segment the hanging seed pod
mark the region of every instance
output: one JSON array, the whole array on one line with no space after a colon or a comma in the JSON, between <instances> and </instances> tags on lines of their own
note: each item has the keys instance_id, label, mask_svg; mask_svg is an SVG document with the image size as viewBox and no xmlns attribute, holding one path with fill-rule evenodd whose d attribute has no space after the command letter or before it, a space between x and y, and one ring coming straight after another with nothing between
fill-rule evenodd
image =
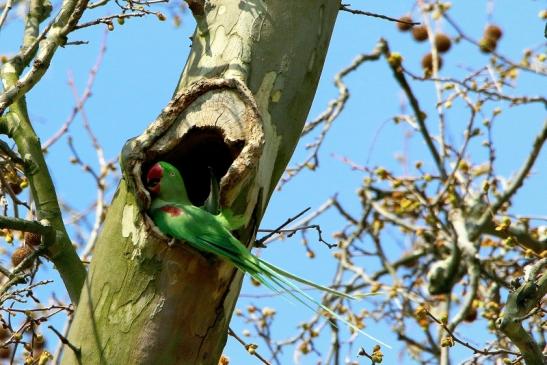
<instances>
[{"instance_id":1,"label":"hanging seed pod","mask_svg":"<svg viewBox=\"0 0 547 365\"><path fill-rule=\"evenodd\" d=\"M14 251L11 257L11 259L13 267L17 267L21 262L33 252L33 250L29 247L25 245L18 248ZM30 267L30 262L29 264L24 268L28 268L29 265Z\"/></svg>"},{"instance_id":2,"label":"hanging seed pod","mask_svg":"<svg viewBox=\"0 0 547 365\"><path fill-rule=\"evenodd\" d=\"M0 358L5 359L9 359L11 356L11 351L10 347L6 346L4 347L0 347Z\"/></svg>"},{"instance_id":3,"label":"hanging seed pod","mask_svg":"<svg viewBox=\"0 0 547 365\"><path fill-rule=\"evenodd\" d=\"M397 22L397 27L399 31L404 32L409 31L412 27L412 25L407 23L412 23L413 21L411 17L407 15L400 17L399 20L401 22Z\"/></svg>"},{"instance_id":4,"label":"hanging seed pod","mask_svg":"<svg viewBox=\"0 0 547 365\"><path fill-rule=\"evenodd\" d=\"M421 25L420 26L416 26L412 28L412 33L413 37L417 42L421 42L425 41L428 37L428 34L427 29L425 26Z\"/></svg>"},{"instance_id":5,"label":"hanging seed pod","mask_svg":"<svg viewBox=\"0 0 547 365\"><path fill-rule=\"evenodd\" d=\"M427 53L422 59L421 64L423 69L426 73L430 73L433 72L433 58L432 53ZM438 56L437 54L437 68L439 71L442 67L443 61L442 63L442 59L439 54Z\"/></svg>"},{"instance_id":6,"label":"hanging seed pod","mask_svg":"<svg viewBox=\"0 0 547 365\"><path fill-rule=\"evenodd\" d=\"M446 35L442 33L439 33L435 35L435 46L438 52L442 53L446 53L451 47L451 42L450 38Z\"/></svg>"},{"instance_id":7,"label":"hanging seed pod","mask_svg":"<svg viewBox=\"0 0 547 365\"><path fill-rule=\"evenodd\" d=\"M482 38L479 42L479 46L480 50L484 53L489 53L495 50L497 46L497 42L496 40L492 38L486 37L487 38Z\"/></svg>"},{"instance_id":8,"label":"hanging seed pod","mask_svg":"<svg viewBox=\"0 0 547 365\"><path fill-rule=\"evenodd\" d=\"M25 232L24 238L25 244L31 246L35 246L33 247L40 245L41 241L41 235L36 233L30 232Z\"/></svg>"},{"instance_id":9,"label":"hanging seed pod","mask_svg":"<svg viewBox=\"0 0 547 365\"><path fill-rule=\"evenodd\" d=\"M499 26L493 24L489 24L486 28L484 32L484 38L491 38L495 40L495 41L499 41L503 35L503 31L502 30Z\"/></svg>"}]
</instances>

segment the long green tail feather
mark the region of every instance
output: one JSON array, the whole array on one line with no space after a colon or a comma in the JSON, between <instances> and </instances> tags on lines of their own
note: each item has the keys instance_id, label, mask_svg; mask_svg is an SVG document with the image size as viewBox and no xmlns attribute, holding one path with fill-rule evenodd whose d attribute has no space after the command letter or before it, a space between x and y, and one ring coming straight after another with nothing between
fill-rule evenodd
<instances>
[{"instance_id":1,"label":"long green tail feather","mask_svg":"<svg viewBox=\"0 0 547 365\"><path fill-rule=\"evenodd\" d=\"M391 349L391 347L382 341L365 332L354 324L348 321L306 293L293 283L285 278L291 279L346 299L357 299L349 294L337 291L311 282L296 276L273 265L253 255L247 251L246 263L246 267L238 267L242 270L248 273L258 281L270 289L272 289L272 285L262 276L264 275L272 282L276 284L283 292L273 289L275 292L288 295L292 297L312 311L316 313L316 309L310 303L310 302L324 310L331 316L347 325L357 332L384 346Z\"/></svg>"},{"instance_id":2,"label":"long green tail feather","mask_svg":"<svg viewBox=\"0 0 547 365\"><path fill-rule=\"evenodd\" d=\"M306 285L334 295L340 297L348 299L355 300L361 299L364 295L355 296L345 293L317 284L313 282L297 276L278 267L264 260L263 260L249 252L245 249L245 260L250 264L254 264L255 259L257 264L254 268L254 271L260 273L261 269L263 270L265 266L274 272L284 277L288 278ZM245 272L252 272L250 267L242 268ZM231 259L235 259L234 255L230 255ZM222 249L223 246L215 245Z\"/></svg>"},{"instance_id":3,"label":"long green tail feather","mask_svg":"<svg viewBox=\"0 0 547 365\"><path fill-rule=\"evenodd\" d=\"M294 284L276 272L267 265L267 269L264 271L269 277L273 281L288 294L310 309L311 311L316 312L316 308L311 307L310 302L324 310L336 319L342 322L354 330L374 341L386 347L391 349L391 347L382 341L365 332L354 324L348 321L335 312L312 297L303 291ZM301 297L297 296L295 292L307 299L309 302L304 301ZM285 285L290 287L289 289L285 287ZM265 263L262 259L261 263Z\"/></svg>"},{"instance_id":4,"label":"long green tail feather","mask_svg":"<svg viewBox=\"0 0 547 365\"><path fill-rule=\"evenodd\" d=\"M283 276L312 287L329 293L337 296L349 299L356 300L360 299L360 298L349 294L338 291L337 290L320 285L313 282L297 276L278 267L257 257L260 263L268 267L277 273Z\"/></svg>"}]
</instances>

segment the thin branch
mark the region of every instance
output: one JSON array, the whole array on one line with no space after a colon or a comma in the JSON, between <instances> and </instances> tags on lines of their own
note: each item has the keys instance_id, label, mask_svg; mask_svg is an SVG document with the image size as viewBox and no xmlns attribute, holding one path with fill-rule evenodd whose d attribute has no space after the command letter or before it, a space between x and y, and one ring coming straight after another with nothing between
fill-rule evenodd
<instances>
[{"instance_id":1,"label":"thin branch","mask_svg":"<svg viewBox=\"0 0 547 365\"><path fill-rule=\"evenodd\" d=\"M497 88L496 87L497 83L485 83L479 86L475 86L474 84L470 84L479 74L484 71L484 67L463 80L447 77L424 77L416 75L406 68L403 68L403 72L414 80L432 82L442 82L447 84L451 83L459 85L469 92L485 96L488 99L496 101L503 100L511 103L511 105L515 105L533 103L541 103L547 106L547 98L543 96L513 96L507 95ZM488 90L493 86L496 91Z\"/></svg>"},{"instance_id":2,"label":"thin branch","mask_svg":"<svg viewBox=\"0 0 547 365\"><path fill-rule=\"evenodd\" d=\"M547 271L543 270L547 265L547 258L543 258L529 267L527 280L516 290L509 295L506 305L502 313L495 323L499 329L518 347L522 354L526 364L536 365L543 364L544 358L542 351L533 337L522 327L522 318L528 318L527 314L532 311L547 293ZM538 279L537 277L540 272L542 272Z\"/></svg>"},{"instance_id":3,"label":"thin branch","mask_svg":"<svg viewBox=\"0 0 547 365\"><path fill-rule=\"evenodd\" d=\"M394 18L380 14L365 11L354 9L349 8L350 4L341 4L340 7L340 11L345 11L354 14L359 15L363 15L371 17L380 18L386 20L403 24L409 25L412 27L421 23L417 22L410 22Z\"/></svg>"},{"instance_id":4,"label":"thin branch","mask_svg":"<svg viewBox=\"0 0 547 365\"><path fill-rule=\"evenodd\" d=\"M44 225L39 222L35 221L31 221L22 219L3 216L0 216L0 228L6 228L26 232L30 232L39 234L45 236L51 236L55 230L49 225Z\"/></svg>"},{"instance_id":5,"label":"thin branch","mask_svg":"<svg viewBox=\"0 0 547 365\"><path fill-rule=\"evenodd\" d=\"M398 217L385 209L379 204L376 203L369 199L370 203L374 209L376 211L387 220L398 226L405 228L413 232L426 232L428 227L424 226L417 226L403 219Z\"/></svg>"},{"instance_id":6,"label":"thin branch","mask_svg":"<svg viewBox=\"0 0 547 365\"><path fill-rule=\"evenodd\" d=\"M97 73L104 57L104 53L106 52L106 40L108 32L106 30L100 47L96 62L90 71L86 85L81 97L77 97L76 103L67 119L58 131L53 134L46 142L42 144L42 150L47 150L63 136L68 132L70 126L75 119L77 115L83 108L88 99L91 97L93 88ZM71 80L69 80L70 85Z\"/></svg>"},{"instance_id":7,"label":"thin branch","mask_svg":"<svg viewBox=\"0 0 547 365\"><path fill-rule=\"evenodd\" d=\"M21 205L25 207L29 210L30 210L30 206L25 202L20 200L17 196L12 187L6 180L4 176L0 173L0 184L3 190L9 194L13 202L13 206L14 212L15 217L18 217L18 205Z\"/></svg>"},{"instance_id":8,"label":"thin branch","mask_svg":"<svg viewBox=\"0 0 547 365\"><path fill-rule=\"evenodd\" d=\"M525 66L519 63L515 63L506 57L498 53L492 49L491 54L513 67L538 74L547 75L547 73L545 70L535 69ZM467 35L455 21L445 12L443 12L442 15L450 25L454 28L461 38L462 38L480 48L479 42Z\"/></svg>"},{"instance_id":9,"label":"thin branch","mask_svg":"<svg viewBox=\"0 0 547 365\"><path fill-rule=\"evenodd\" d=\"M6 20L10 10L11 10L13 2L13 0L7 0L5 4L4 9L0 17L0 30L4 24L5 20Z\"/></svg>"},{"instance_id":10,"label":"thin branch","mask_svg":"<svg viewBox=\"0 0 547 365\"><path fill-rule=\"evenodd\" d=\"M331 244L324 240L322 235L322 231L319 225L315 224L311 225L309 225L301 226L293 228L285 229L277 229L273 230L269 229L261 229L257 230L260 232L281 233L289 233L288 236L289 238L299 231L307 230L308 229L315 229L317 232L319 237L319 241L323 243L330 249L331 249L337 246L336 244Z\"/></svg>"},{"instance_id":11,"label":"thin branch","mask_svg":"<svg viewBox=\"0 0 547 365\"><path fill-rule=\"evenodd\" d=\"M75 30L84 28L101 24L110 24L114 20L121 19L125 19L137 17L144 17L149 13L143 12L133 12L131 13L125 13L108 16L102 17L94 20L79 24L75 26ZM155 14L155 12L152 13Z\"/></svg>"},{"instance_id":12,"label":"thin branch","mask_svg":"<svg viewBox=\"0 0 547 365\"><path fill-rule=\"evenodd\" d=\"M523 184L535 162L547 138L547 120L544 124L542 129L536 138L533 144L532 149L517 175L509 186L499 198L489 207L485 210L478 221L474 230L471 234L471 240L474 240L485 228L488 223L501 207L505 203L510 200L513 196Z\"/></svg>"},{"instance_id":13,"label":"thin branch","mask_svg":"<svg viewBox=\"0 0 547 365\"><path fill-rule=\"evenodd\" d=\"M443 187L431 205L436 205L444 196L448 191L455 181L457 172L464 157L469 143L472 137L472 131L476 115L476 111L472 104L468 103L471 115L464 134L464 141L462 146L457 154L457 159L453 169L451 173L448 177L443 183Z\"/></svg>"},{"instance_id":14,"label":"thin branch","mask_svg":"<svg viewBox=\"0 0 547 365\"><path fill-rule=\"evenodd\" d=\"M64 344L60 341L57 345L57 347L53 356L54 356L54 360L53 361L55 365L59 365L60 363L64 348ZM73 316L69 316L69 317L64 325L62 332L63 337L66 337L70 328L70 324L72 323Z\"/></svg>"},{"instance_id":15,"label":"thin branch","mask_svg":"<svg viewBox=\"0 0 547 365\"><path fill-rule=\"evenodd\" d=\"M488 220L486 224L483 229L483 232L489 235L504 239L511 236L517 239L518 244L539 254L547 250L547 238L544 238L541 240L532 236L527 230L522 228L510 226L505 230L496 230L496 225L492 220Z\"/></svg>"},{"instance_id":16,"label":"thin branch","mask_svg":"<svg viewBox=\"0 0 547 365\"><path fill-rule=\"evenodd\" d=\"M518 355L520 354L507 350L495 350L493 351L484 349L480 349L474 346L468 342L461 339L444 323L436 317L428 310L426 310L427 316L440 326L454 339L454 341L468 348L474 352L483 355Z\"/></svg>"},{"instance_id":17,"label":"thin branch","mask_svg":"<svg viewBox=\"0 0 547 365\"><path fill-rule=\"evenodd\" d=\"M65 0L58 15L56 16L51 28L53 31L49 32L45 42L40 42L40 50L38 55L34 61L31 68L23 77L19 78L19 73L23 70L24 64L15 64L16 59L12 59L2 67L2 77L6 80L6 74L17 74L17 78L16 82L8 82L5 91L0 94L0 115L3 115L5 111L12 103L30 90L43 76L47 70L52 59L56 51L68 34L69 32L73 30L86 8L88 0ZM28 47L29 50L34 48L34 44L43 36L39 36L33 44Z\"/></svg>"},{"instance_id":18,"label":"thin branch","mask_svg":"<svg viewBox=\"0 0 547 365\"><path fill-rule=\"evenodd\" d=\"M395 78L405 93L414 112L414 114L419 126L419 130L427 145L440 173L443 180L447 179L447 175L440 156L434 144L430 133L427 128L425 121L427 115L421 109L418 101L405 77L402 67L400 67L400 63L390 59L391 54L387 42L382 39L383 49L383 53L392 71Z\"/></svg>"},{"instance_id":19,"label":"thin branch","mask_svg":"<svg viewBox=\"0 0 547 365\"><path fill-rule=\"evenodd\" d=\"M105 161L104 151L92 129L83 105L82 100L85 95L80 98L74 82L73 77L69 77L69 85L73 93L76 103L82 105L80 114L82 118L84 127L89 137L96 152L97 158L99 165L99 174L93 173L97 187L97 195L95 207L95 220L87 243L82 255L84 259L88 258L94 248L98 236L99 230L104 219L104 215L106 207L105 200L106 178L111 170L110 167L113 163ZM89 73L88 82L85 90L91 90L92 85L103 59L106 49L106 44L107 32L105 32L96 62ZM88 168L85 170L92 172L92 169ZM78 156L76 160L82 162ZM70 148L74 150L72 143Z\"/></svg>"},{"instance_id":20,"label":"thin branch","mask_svg":"<svg viewBox=\"0 0 547 365\"><path fill-rule=\"evenodd\" d=\"M306 123L301 134L301 138L309 133L320 125L323 125L322 130L312 143L308 144L305 149L312 150L308 157L302 162L293 167L288 167L285 171L285 176L280 179L278 189L293 178L297 174L305 168L316 169L319 161L319 151L333 123L340 115L344 109L350 96L349 90L343 80L349 74L355 71L365 62L378 60L381 55L380 44L375 47L372 53L359 55L353 60L351 64L337 73L334 78L334 83L338 90L339 94L337 98L330 101L326 110L319 115L316 119Z\"/></svg>"},{"instance_id":21,"label":"thin branch","mask_svg":"<svg viewBox=\"0 0 547 365\"><path fill-rule=\"evenodd\" d=\"M51 325L48 325L48 328L54 332L55 334L63 344L68 346L75 354L78 359L80 359L81 355L81 350L69 341L67 338Z\"/></svg>"},{"instance_id":22,"label":"thin branch","mask_svg":"<svg viewBox=\"0 0 547 365\"><path fill-rule=\"evenodd\" d=\"M110 0L100 0L98 1L93 3L89 3L87 7L89 9L94 9L94 8L102 6L107 4Z\"/></svg>"},{"instance_id":23,"label":"thin branch","mask_svg":"<svg viewBox=\"0 0 547 365\"><path fill-rule=\"evenodd\" d=\"M0 140L0 148L1 152L9 157L11 161L22 166L27 166L27 161L23 160L20 156L11 149L5 141Z\"/></svg>"},{"instance_id":24,"label":"thin branch","mask_svg":"<svg viewBox=\"0 0 547 365\"><path fill-rule=\"evenodd\" d=\"M248 344L244 341L229 327L228 330L228 335L232 336L233 337L242 345L243 345L246 350L252 355L259 359L262 363L267 365L271 365L269 361L268 361L257 352L256 351L256 345L252 344Z\"/></svg>"},{"instance_id":25,"label":"thin branch","mask_svg":"<svg viewBox=\"0 0 547 365\"><path fill-rule=\"evenodd\" d=\"M285 222L265 236L255 242L255 247L264 247L264 242L277 233L289 224L296 220L304 214L309 210L312 208L308 207L293 217L287 219Z\"/></svg>"},{"instance_id":26,"label":"thin branch","mask_svg":"<svg viewBox=\"0 0 547 365\"><path fill-rule=\"evenodd\" d=\"M39 220L46 219L55 230L56 235L55 239L48 240L47 255L54 263L62 278L69 294L74 303L78 302L81 290L86 274L86 270L73 247L65 227L55 190L41 147L39 139L34 130L30 121L25 100L22 98L15 101L10 107L10 111L6 119L6 127L16 144L19 153L27 163L24 172L28 180L36 208L36 215ZM19 72L8 62L1 70L4 83L16 87L20 84ZM7 64L11 66L6 68Z\"/></svg>"}]
</instances>

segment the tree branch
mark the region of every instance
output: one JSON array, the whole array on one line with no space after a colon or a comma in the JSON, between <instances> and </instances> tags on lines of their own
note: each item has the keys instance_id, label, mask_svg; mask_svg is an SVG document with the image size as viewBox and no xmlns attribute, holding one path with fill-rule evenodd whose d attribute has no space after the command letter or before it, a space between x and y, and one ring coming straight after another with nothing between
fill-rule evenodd
<instances>
[{"instance_id":1,"label":"tree branch","mask_svg":"<svg viewBox=\"0 0 547 365\"><path fill-rule=\"evenodd\" d=\"M26 162L25 171L36 207L36 214L38 219L44 219L50 222L56 234L56 238L51 240L51 244L46 247L46 255L53 261L61 276L71 299L74 303L78 302L82 286L86 275L86 271L76 252L66 231L59 206L54 186L43 155L40 142L33 129L28 116L25 99L23 97L10 106L10 111L7 115L7 129L17 145L18 151ZM16 83L17 75L12 73L2 75L8 84Z\"/></svg>"},{"instance_id":2,"label":"tree branch","mask_svg":"<svg viewBox=\"0 0 547 365\"><path fill-rule=\"evenodd\" d=\"M490 235L500 238L507 238L508 236L512 236L517 240L518 244L539 254L547 250L547 238L541 239L543 240L535 239L527 230L517 227L509 226L506 231L495 230L496 226L492 220L488 220L485 225L483 229L483 233Z\"/></svg>"},{"instance_id":3,"label":"tree branch","mask_svg":"<svg viewBox=\"0 0 547 365\"><path fill-rule=\"evenodd\" d=\"M0 115L3 115L6 109L15 101L20 98L27 92L40 80L47 70L54 55L59 46L65 44L68 33L72 31L83 14L86 8L88 0L65 0L60 11L51 27L45 36L45 40L40 43L38 54L31 68L20 80L19 77L25 66L25 57L22 56L29 50L33 49L40 37L23 49L20 53L5 64L2 68L5 90L0 96ZM17 74L16 82L6 82L5 77L6 74Z\"/></svg>"},{"instance_id":4,"label":"tree branch","mask_svg":"<svg viewBox=\"0 0 547 365\"><path fill-rule=\"evenodd\" d=\"M421 109L418 100L414 94L406 78L402 67L400 67L402 60L401 58L394 58L389 49L389 47L386 41L382 39L383 49L383 53L392 71L395 78L405 93L413 110L419 126L419 130L427 145L435 162L443 180L447 179L447 175L440 156L439 153L434 145L431 135L427 128L425 121L427 115Z\"/></svg>"},{"instance_id":5,"label":"tree branch","mask_svg":"<svg viewBox=\"0 0 547 365\"><path fill-rule=\"evenodd\" d=\"M419 25L421 23L417 22L410 22L394 18L380 14L364 11L355 9L351 9L349 6L352 4L341 4L340 7L340 11L343 11L348 12L352 14L369 16L370 17L374 17L390 21L409 25L412 27L415 25Z\"/></svg>"},{"instance_id":6,"label":"tree branch","mask_svg":"<svg viewBox=\"0 0 547 365\"><path fill-rule=\"evenodd\" d=\"M477 238L479 234L485 230L485 228L503 204L510 200L520 187L522 186L525 179L528 175L536 160L547 138L547 120L544 124L542 129L533 143L532 150L514 180L500 197L489 207L485 210L479 219L474 230L470 233L470 239L473 240Z\"/></svg>"},{"instance_id":7,"label":"tree branch","mask_svg":"<svg viewBox=\"0 0 547 365\"><path fill-rule=\"evenodd\" d=\"M506 305L502 313L496 322L498 327L520 350L527 365L540 365L544 364L545 359L540 348L534 338L522 327L522 321L538 304L547 293L547 271L543 271L540 277L536 278L541 271L547 264L547 257L538 261L529 268L527 280L520 287L509 295Z\"/></svg>"},{"instance_id":8,"label":"tree branch","mask_svg":"<svg viewBox=\"0 0 547 365\"><path fill-rule=\"evenodd\" d=\"M12 7L13 2L11 1L13 0L7 0L4 6L4 10L3 10L1 15L0 16L0 29L1 29L4 23L7 18L7 16Z\"/></svg>"},{"instance_id":9,"label":"tree branch","mask_svg":"<svg viewBox=\"0 0 547 365\"><path fill-rule=\"evenodd\" d=\"M30 221L22 219L3 216L0 216L0 228L6 228L25 232L29 232L36 233L42 235L47 235L51 233L52 229L50 226L44 225L36 221Z\"/></svg>"}]
</instances>

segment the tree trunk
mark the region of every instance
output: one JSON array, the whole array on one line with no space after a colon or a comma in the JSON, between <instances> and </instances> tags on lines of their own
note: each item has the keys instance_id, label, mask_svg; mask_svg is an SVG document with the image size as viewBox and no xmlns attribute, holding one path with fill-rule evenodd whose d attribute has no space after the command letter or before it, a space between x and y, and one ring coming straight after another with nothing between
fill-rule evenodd
<instances>
[{"instance_id":1,"label":"tree trunk","mask_svg":"<svg viewBox=\"0 0 547 365\"><path fill-rule=\"evenodd\" d=\"M196 251L179 242L169 247L169 240L158 231L145 213L150 199L142 184L142 174L151 163L160 159L170 161L180 169L193 202L199 206L209 194L209 166L221 180L220 204L223 210L240 227L233 233L243 242L252 243L268 201L294 150L314 96L339 6L338 1L322 0L275 1L188 0L197 22L191 53L172 101L142 135L128 142L122 154L124 177L114 197L95 249L90 269L69 334L69 342L82 350L78 354L67 347L61 364L217 364L226 340L228 324L240 289L242 274L229 264Z\"/></svg>"}]
</instances>

